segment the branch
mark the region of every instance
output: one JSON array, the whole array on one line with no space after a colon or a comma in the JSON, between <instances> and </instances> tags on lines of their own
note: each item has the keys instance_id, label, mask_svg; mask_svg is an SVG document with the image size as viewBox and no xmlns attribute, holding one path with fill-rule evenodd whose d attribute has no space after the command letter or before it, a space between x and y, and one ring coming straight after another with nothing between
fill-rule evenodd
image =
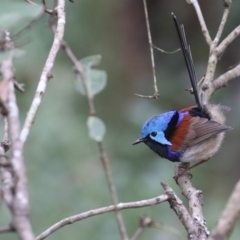
<instances>
[{"instance_id":1,"label":"branch","mask_svg":"<svg viewBox=\"0 0 240 240\"><path fill-rule=\"evenodd\" d=\"M214 46L217 46L221 37L222 33L224 28L230 11L231 5L232 4L231 0L223 0L224 4L224 11L220 25L215 38L213 42Z\"/></svg>"},{"instance_id":2,"label":"branch","mask_svg":"<svg viewBox=\"0 0 240 240\"><path fill-rule=\"evenodd\" d=\"M144 217L140 218L139 222L139 226L130 240L136 240L141 236L143 232L146 228L147 227L153 226L151 225L154 223L152 219L151 218L146 216L147 217Z\"/></svg>"},{"instance_id":3,"label":"branch","mask_svg":"<svg viewBox=\"0 0 240 240\"><path fill-rule=\"evenodd\" d=\"M9 203L12 211L12 223L17 232L20 239L23 240L33 240L35 239L29 218L28 199L28 194L26 172L25 168L24 159L22 153L21 143L19 139L20 130L19 115L18 108L16 102L16 98L14 90L14 84L12 80L8 83L8 99L7 103L8 111L9 112L7 117L9 128L9 133L11 141L12 149L12 156L11 160L12 170L12 177L14 181L14 186L11 186L11 192L12 196ZM13 79L14 73L13 75L14 70L11 58L2 62L1 70L3 79Z\"/></svg>"},{"instance_id":4,"label":"branch","mask_svg":"<svg viewBox=\"0 0 240 240\"><path fill-rule=\"evenodd\" d=\"M196 239L197 233L191 217L183 203L174 192L167 184L163 183L161 183L161 184L165 191L169 199L168 201L169 201L170 206L175 212L179 219L180 220L187 231L188 233L189 239Z\"/></svg>"},{"instance_id":5,"label":"branch","mask_svg":"<svg viewBox=\"0 0 240 240\"><path fill-rule=\"evenodd\" d=\"M189 179L189 174L187 173L185 174L184 174L178 178L177 183L182 191L183 195L187 198L189 206L189 210L191 217L192 220L197 233L197 239L207 239L209 232L206 226L206 222L204 217L203 214L202 208L203 204L203 198L202 191L198 190L194 187ZM177 172L179 171L183 171L189 167L189 164L183 163L179 163L181 164L176 164L175 168Z\"/></svg>"},{"instance_id":6,"label":"branch","mask_svg":"<svg viewBox=\"0 0 240 240\"><path fill-rule=\"evenodd\" d=\"M220 76L213 82L213 86L214 90L216 90L222 87L223 87L227 86L228 82L240 76L240 64L237 65L237 66L230 70Z\"/></svg>"},{"instance_id":7,"label":"branch","mask_svg":"<svg viewBox=\"0 0 240 240\"><path fill-rule=\"evenodd\" d=\"M240 203L239 205L240 199L240 180L239 180L236 185L230 197L224 210L223 211L221 216L217 224L214 229L213 229L209 238L209 240L225 240L229 239L230 236L238 219L240 216Z\"/></svg>"},{"instance_id":8,"label":"branch","mask_svg":"<svg viewBox=\"0 0 240 240\"><path fill-rule=\"evenodd\" d=\"M59 229L69 224L71 224L84 219L87 218L101 214L110 212L118 210L118 211L126 209L137 208L156 205L157 204L159 204L168 200L168 196L165 194L160 195L160 196L146 200L124 203L119 203L116 205L112 205L92 210L75 215L64 219L56 223L42 233L38 236L37 236L36 240L40 240L44 239Z\"/></svg>"},{"instance_id":9,"label":"branch","mask_svg":"<svg viewBox=\"0 0 240 240\"><path fill-rule=\"evenodd\" d=\"M209 46L211 46L212 42L212 39L211 38L208 30L200 8L199 4L197 0L187 0L186 1L188 4L192 4L193 5L199 20L200 25L202 30L203 36L204 34L205 39Z\"/></svg>"},{"instance_id":10,"label":"branch","mask_svg":"<svg viewBox=\"0 0 240 240\"><path fill-rule=\"evenodd\" d=\"M96 112L94 103L93 99L90 95L86 84L85 79L83 72L82 67L80 63L68 45L63 39L62 42L62 46L72 63L73 63L76 70L80 76L86 93L86 96L89 108L90 115L95 116L96 116ZM106 152L104 149L102 140L101 142L97 142L99 150L100 159L102 163L107 181L112 201L113 204L116 205L118 204L118 198L116 189L113 183L109 160ZM115 212L118 225L119 231L123 240L128 240L128 238L124 222L121 214L117 208Z\"/></svg>"},{"instance_id":11,"label":"branch","mask_svg":"<svg viewBox=\"0 0 240 240\"><path fill-rule=\"evenodd\" d=\"M14 230L14 229L11 225L7 225L7 226L0 227L0 233L7 233L15 231Z\"/></svg>"},{"instance_id":12,"label":"branch","mask_svg":"<svg viewBox=\"0 0 240 240\"><path fill-rule=\"evenodd\" d=\"M150 28L149 21L148 13L147 8L146 0L143 0L144 7L144 11L145 15L147 28L148 38L150 50L151 58L152 70L153 74L154 88L154 92L153 96L150 97L152 98L158 99L159 94L157 86L156 74L155 67L154 59L153 46L152 41Z\"/></svg>"},{"instance_id":13,"label":"branch","mask_svg":"<svg viewBox=\"0 0 240 240\"><path fill-rule=\"evenodd\" d=\"M237 27L224 39L216 49L216 52L218 57L222 55L230 43L232 43L240 34L240 26Z\"/></svg>"},{"instance_id":14,"label":"branch","mask_svg":"<svg viewBox=\"0 0 240 240\"><path fill-rule=\"evenodd\" d=\"M119 201L118 200L117 192L113 182L113 180L110 165L108 156L104 149L102 141L98 143L100 158L100 159L104 168L104 170L106 177L112 201L112 202L115 206L117 205ZM116 217L120 233L122 237L122 239L128 239L128 238L124 222L121 214L119 210L117 208L115 212L116 213Z\"/></svg>"},{"instance_id":15,"label":"branch","mask_svg":"<svg viewBox=\"0 0 240 240\"><path fill-rule=\"evenodd\" d=\"M11 169L6 167L0 167L2 185L1 188L1 193L4 200L9 209L12 210L12 200L13 202L12 190L14 185L12 175ZM10 145L9 140L9 133L7 117L4 116L3 121L4 119L4 130L3 137L2 141L0 145L0 155L3 156L7 150L8 150ZM1 160L5 161L6 159L2 157L1 156ZM9 162L11 166L11 163L8 159L7 163L8 162Z\"/></svg>"},{"instance_id":16,"label":"branch","mask_svg":"<svg viewBox=\"0 0 240 240\"><path fill-rule=\"evenodd\" d=\"M81 65L76 57L68 45L64 40L62 40L61 45L61 46L66 53L68 57L74 65L75 68L78 73L81 77L82 82L84 90L85 93L86 91L86 97L89 108L89 114L91 115L95 115L96 113L95 107L93 103L93 100L89 93L89 91L87 87L86 82L84 80L83 70ZM54 28L52 28L53 30L54 32Z\"/></svg>"},{"instance_id":17,"label":"branch","mask_svg":"<svg viewBox=\"0 0 240 240\"><path fill-rule=\"evenodd\" d=\"M65 19L65 10L64 12L65 5L65 1L63 0L58 0L58 4L56 8L58 18L57 25L57 29L54 35L54 40L50 51L44 67L38 85L34 98L28 113L22 130L20 136L21 143L24 144L29 134L30 129L32 125L37 112L42 100L43 95L46 89L48 81L51 77L51 70L54 64L56 56L58 52L64 35Z\"/></svg>"}]
</instances>

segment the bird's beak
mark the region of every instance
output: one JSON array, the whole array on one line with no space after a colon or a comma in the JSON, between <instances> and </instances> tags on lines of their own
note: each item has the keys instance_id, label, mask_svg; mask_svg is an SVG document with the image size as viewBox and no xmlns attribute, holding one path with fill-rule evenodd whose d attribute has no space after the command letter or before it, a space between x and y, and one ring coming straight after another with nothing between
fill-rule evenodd
<instances>
[{"instance_id":1,"label":"bird's beak","mask_svg":"<svg viewBox=\"0 0 240 240\"><path fill-rule=\"evenodd\" d=\"M135 145L145 141L145 139L141 138L138 139L131 144L134 145Z\"/></svg>"}]
</instances>

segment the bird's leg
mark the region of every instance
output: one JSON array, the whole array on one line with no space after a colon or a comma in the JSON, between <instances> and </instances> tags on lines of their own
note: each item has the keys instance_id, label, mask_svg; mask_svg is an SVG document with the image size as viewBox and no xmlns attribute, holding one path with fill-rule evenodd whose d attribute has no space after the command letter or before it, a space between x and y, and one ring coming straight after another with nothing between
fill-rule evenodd
<instances>
[{"instance_id":1,"label":"bird's leg","mask_svg":"<svg viewBox=\"0 0 240 240\"><path fill-rule=\"evenodd\" d=\"M207 161L208 159L204 160L202 160L199 162L191 166L186 168L184 171L180 172L177 173L174 177L174 178L176 181L177 183L178 178L183 175L188 171L196 167L197 166L198 166L203 163ZM190 174L190 177L192 177L192 174Z\"/></svg>"},{"instance_id":2,"label":"bird's leg","mask_svg":"<svg viewBox=\"0 0 240 240\"><path fill-rule=\"evenodd\" d=\"M195 168L195 167L200 165L200 164L204 163L210 159L208 158L209 159L202 160L199 162L191 166L187 169L185 171L191 170L191 169Z\"/></svg>"}]
</instances>

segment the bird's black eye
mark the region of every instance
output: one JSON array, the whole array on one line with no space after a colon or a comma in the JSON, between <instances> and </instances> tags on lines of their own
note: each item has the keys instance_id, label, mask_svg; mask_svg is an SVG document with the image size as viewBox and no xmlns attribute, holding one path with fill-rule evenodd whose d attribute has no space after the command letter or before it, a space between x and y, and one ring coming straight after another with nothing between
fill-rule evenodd
<instances>
[{"instance_id":1,"label":"bird's black eye","mask_svg":"<svg viewBox=\"0 0 240 240\"><path fill-rule=\"evenodd\" d=\"M155 137L157 134L157 132L155 131L153 132L151 132L151 136Z\"/></svg>"}]
</instances>

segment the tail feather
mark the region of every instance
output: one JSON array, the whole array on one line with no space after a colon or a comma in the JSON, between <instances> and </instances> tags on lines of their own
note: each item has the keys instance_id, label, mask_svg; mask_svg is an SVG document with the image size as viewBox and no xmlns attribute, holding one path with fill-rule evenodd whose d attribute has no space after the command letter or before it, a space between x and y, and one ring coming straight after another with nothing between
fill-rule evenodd
<instances>
[{"instance_id":1,"label":"tail feather","mask_svg":"<svg viewBox=\"0 0 240 240\"><path fill-rule=\"evenodd\" d=\"M184 27L182 24L180 28L179 26L176 17L173 12L172 15L175 25L178 35L180 42L181 47L185 61L188 71L191 83L193 90L193 95L194 93L196 103L199 109L200 107L201 111L203 108L200 98L196 77L193 61L191 53L190 47L187 43L187 42L185 34Z\"/></svg>"}]
</instances>

